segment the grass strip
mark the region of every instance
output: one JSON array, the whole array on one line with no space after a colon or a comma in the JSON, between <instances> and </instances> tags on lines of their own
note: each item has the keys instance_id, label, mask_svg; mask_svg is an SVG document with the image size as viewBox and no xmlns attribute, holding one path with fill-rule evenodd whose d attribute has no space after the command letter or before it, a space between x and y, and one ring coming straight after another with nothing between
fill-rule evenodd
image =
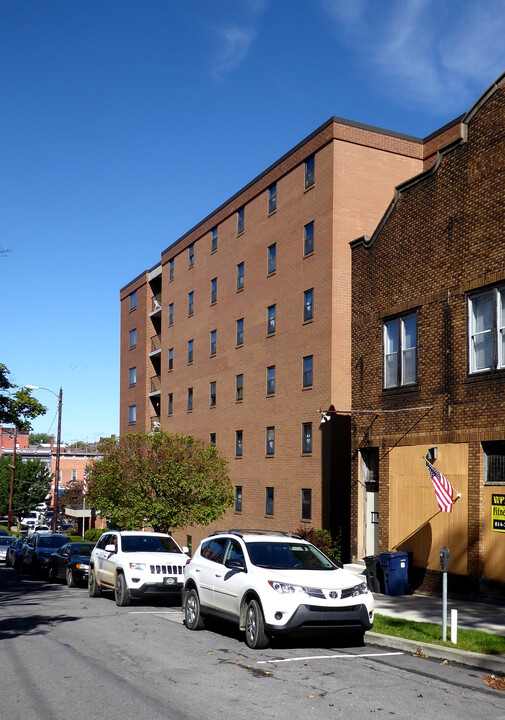
<instances>
[{"instance_id":1,"label":"grass strip","mask_svg":"<svg viewBox=\"0 0 505 720\"><path fill-rule=\"evenodd\" d=\"M474 630L470 630L458 628L457 644L442 641L442 626L430 623L413 621L401 618L376 614L374 621L373 631L381 634L390 635L423 643L429 643L466 651L490 655L505 654L505 636ZM450 638L450 627L448 624L447 637Z\"/></svg>"}]
</instances>

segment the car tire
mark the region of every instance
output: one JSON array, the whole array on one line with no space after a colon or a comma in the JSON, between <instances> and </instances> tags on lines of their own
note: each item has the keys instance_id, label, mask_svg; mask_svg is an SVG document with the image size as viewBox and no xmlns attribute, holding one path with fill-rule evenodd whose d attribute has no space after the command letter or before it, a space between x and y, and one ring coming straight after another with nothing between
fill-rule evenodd
<instances>
[{"instance_id":1,"label":"car tire","mask_svg":"<svg viewBox=\"0 0 505 720\"><path fill-rule=\"evenodd\" d=\"M122 607L130 605L130 598L125 578L122 573L118 573L116 577L115 586L114 592L115 596L116 605Z\"/></svg>"},{"instance_id":2,"label":"car tire","mask_svg":"<svg viewBox=\"0 0 505 720\"><path fill-rule=\"evenodd\" d=\"M53 583L57 582L57 578L56 569L54 565L50 565L48 569L48 582Z\"/></svg>"},{"instance_id":3,"label":"car tire","mask_svg":"<svg viewBox=\"0 0 505 720\"><path fill-rule=\"evenodd\" d=\"M88 588L89 596L95 598L101 596L101 591L97 583L95 574L94 569L90 569L89 574L88 584Z\"/></svg>"},{"instance_id":4,"label":"car tire","mask_svg":"<svg viewBox=\"0 0 505 720\"><path fill-rule=\"evenodd\" d=\"M269 643L269 638L264 629L264 618L262 608L257 600L251 599L248 604L246 609L245 628L245 637L247 646L252 649L263 649L267 647Z\"/></svg>"},{"instance_id":5,"label":"car tire","mask_svg":"<svg viewBox=\"0 0 505 720\"><path fill-rule=\"evenodd\" d=\"M188 629L193 630L200 630L204 628L205 624L204 620L201 614L201 608L198 593L195 588L186 592L185 603L185 624Z\"/></svg>"},{"instance_id":6,"label":"car tire","mask_svg":"<svg viewBox=\"0 0 505 720\"><path fill-rule=\"evenodd\" d=\"M72 569L71 568L67 568L66 573L66 581L68 588L72 588L76 587L76 584Z\"/></svg>"}]
</instances>

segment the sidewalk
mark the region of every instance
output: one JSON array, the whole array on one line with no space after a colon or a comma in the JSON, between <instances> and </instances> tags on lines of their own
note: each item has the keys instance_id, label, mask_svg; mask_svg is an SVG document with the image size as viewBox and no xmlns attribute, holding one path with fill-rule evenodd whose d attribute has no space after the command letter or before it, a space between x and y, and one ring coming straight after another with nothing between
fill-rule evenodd
<instances>
[{"instance_id":1,"label":"sidewalk","mask_svg":"<svg viewBox=\"0 0 505 720\"><path fill-rule=\"evenodd\" d=\"M505 675L505 655L481 655L430 644L421 644L417 642L371 632L366 633L367 643L391 647L413 653L419 650L423 655L459 663ZM451 608L458 610L458 629L473 629L496 634L505 635L505 604L478 602L462 598L449 597L447 603L447 639L450 640ZM422 595L389 596L380 594L374 594L376 613L390 616L442 625L442 598Z\"/></svg>"}]
</instances>

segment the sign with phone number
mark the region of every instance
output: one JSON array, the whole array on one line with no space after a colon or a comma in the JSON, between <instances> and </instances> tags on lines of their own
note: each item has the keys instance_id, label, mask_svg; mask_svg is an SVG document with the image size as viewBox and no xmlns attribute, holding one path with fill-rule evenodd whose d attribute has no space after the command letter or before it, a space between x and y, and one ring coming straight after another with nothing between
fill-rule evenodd
<instances>
[{"instance_id":1,"label":"sign with phone number","mask_svg":"<svg viewBox=\"0 0 505 720\"><path fill-rule=\"evenodd\" d=\"M492 494L492 530L496 532L505 532L505 495L501 494Z\"/></svg>"}]
</instances>

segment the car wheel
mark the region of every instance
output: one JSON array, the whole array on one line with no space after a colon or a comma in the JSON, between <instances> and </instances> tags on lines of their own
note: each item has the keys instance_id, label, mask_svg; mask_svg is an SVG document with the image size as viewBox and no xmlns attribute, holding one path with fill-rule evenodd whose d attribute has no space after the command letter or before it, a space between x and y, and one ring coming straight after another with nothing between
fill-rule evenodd
<instances>
[{"instance_id":1,"label":"car wheel","mask_svg":"<svg viewBox=\"0 0 505 720\"><path fill-rule=\"evenodd\" d=\"M55 583L57 580L56 569L54 565L50 565L48 569L48 581L51 583Z\"/></svg>"},{"instance_id":2,"label":"car wheel","mask_svg":"<svg viewBox=\"0 0 505 720\"><path fill-rule=\"evenodd\" d=\"M205 624L204 620L201 614L201 608L198 593L196 589L192 589L186 592L185 603L185 624L188 629L193 630L200 630L204 628Z\"/></svg>"},{"instance_id":3,"label":"car wheel","mask_svg":"<svg viewBox=\"0 0 505 720\"><path fill-rule=\"evenodd\" d=\"M357 630L353 632L352 636L352 640L353 644L357 647L363 647L365 643L364 642L365 631L361 629L362 630Z\"/></svg>"},{"instance_id":4,"label":"car wheel","mask_svg":"<svg viewBox=\"0 0 505 720\"><path fill-rule=\"evenodd\" d=\"M100 597L101 591L97 584L94 570L90 569L89 573L88 586L89 597Z\"/></svg>"},{"instance_id":5,"label":"car wheel","mask_svg":"<svg viewBox=\"0 0 505 720\"><path fill-rule=\"evenodd\" d=\"M71 568L67 568L66 573L66 579L67 585L69 588L73 588L77 585L76 584L74 577L73 572Z\"/></svg>"},{"instance_id":6,"label":"car wheel","mask_svg":"<svg viewBox=\"0 0 505 720\"><path fill-rule=\"evenodd\" d=\"M122 573L118 573L115 584L115 597L116 605L121 606L126 606L130 604L130 598L125 578Z\"/></svg>"},{"instance_id":7,"label":"car wheel","mask_svg":"<svg viewBox=\"0 0 505 720\"><path fill-rule=\"evenodd\" d=\"M257 600L253 599L249 601L246 611L245 629L246 641L247 646L253 649L262 649L267 647L269 643L269 638L264 629L264 619L261 607Z\"/></svg>"}]
</instances>

